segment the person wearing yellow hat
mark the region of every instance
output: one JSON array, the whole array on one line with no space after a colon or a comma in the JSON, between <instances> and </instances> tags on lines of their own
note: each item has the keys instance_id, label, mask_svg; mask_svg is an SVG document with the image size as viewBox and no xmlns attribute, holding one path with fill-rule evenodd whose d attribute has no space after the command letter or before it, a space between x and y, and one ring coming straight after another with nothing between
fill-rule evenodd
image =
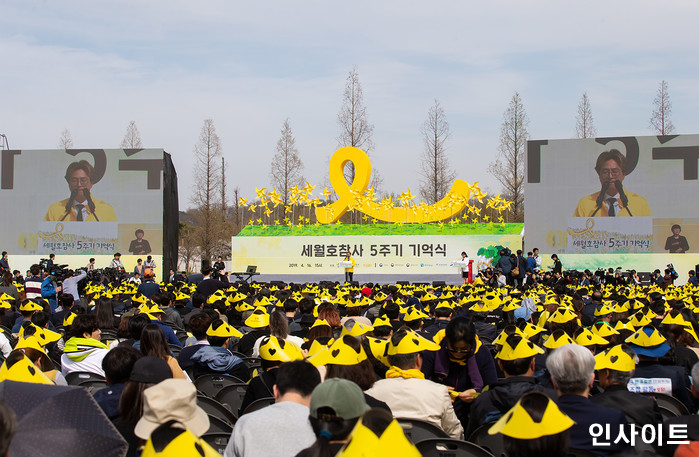
<instances>
[{"instance_id":1,"label":"person wearing yellow hat","mask_svg":"<svg viewBox=\"0 0 699 457\"><path fill-rule=\"evenodd\" d=\"M458 393L458 397L454 402L454 409L462 424L467 425L470 403L475 398L475 394L482 391L484 387L497 382L498 377L493 358L487 347L481 343L477 335L473 324L467 317L457 316L450 321L446 328L444 337L441 341L439 350L432 352L428 351L423 354L423 361L421 369L427 379L446 385Z\"/></svg>"},{"instance_id":2,"label":"person wearing yellow hat","mask_svg":"<svg viewBox=\"0 0 699 457\"><path fill-rule=\"evenodd\" d=\"M34 300L27 299L21 302L19 309L21 316L14 324L11 330L13 334L18 334L23 322L31 321L33 314L39 311L43 311L44 307L40 305Z\"/></svg>"},{"instance_id":3,"label":"person wearing yellow hat","mask_svg":"<svg viewBox=\"0 0 699 457\"><path fill-rule=\"evenodd\" d=\"M195 378L205 374L228 374L246 382L251 378L250 371L242 359L232 354L228 347L229 342L231 337L240 337L241 333L231 326L220 319L213 321L207 332L207 338L209 345L204 345L190 357L193 362L193 372Z\"/></svg>"},{"instance_id":4,"label":"person wearing yellow hat","mask_svg":"<svg viewBox=\"0 0 699 457\"><path fill-rule=\"evenodd\" d=\"M515 405L522 395L531 391L543 392L551 398L557 398L557 394L554 390L546 388L537 382L534 376L535 364L535 356L544 352L543 350L526 339L518 335L510 335L505 340L500 351L496 356L498 365L505 376L504 380L489 385L488 390L482 393L472 402L466 436L470 435L478 426L498 419Z\"/></svg>"},{"instance_id":5,"label":"person wearing yellow hat","mask_svg":"<svg viewBox=\"0 0 699 457\"><path fill-rule=\"evenodd\" d=\"M417 457L421 455L417 448L409 441L400 425L387 410L380 408L372 408L363 414L359 422L353 431L348 442L337 455L337 457L383 457L389 455L395 455L405 457Z\"/></svg>"},{"instance_id":6,"label":"person wearing yellow hat","mask_svg":"<svg viewBox=\"0 0 699 457\"><path fill-rule=\"evenodd\" d=\"M14 350L23 352L38 368L42 370L47 377L57 385L68 385L62 374L56 369L53 363L48 356L45 350L41 345L37 337L32 335L21 339L20 340L15 347Z\"/></svg>"},{"instance_id":7,"label":"person wearing yellow hat","mask_svg":"<svg viewBox=\"0 0 699 457\"><path fill-rule=\"evenodd\" d=\"M279 339L275 336L263 337L259 349L259 353L262 371L256 376L251 379L245 392L245 395L239 409L238 414L242 415L250 404L259 399L272 397L274 396L272 387L276 382L276 377L277 369L282 363L297 360L302 360L303 356L300 347L283 339Z\"/></svg>"},{"instance_id":8,"label":"person wearing yellow hat","mask_svg":"<svg viewBox=\"0 0 699 457\"><path fill-rule=\"evenodd\" d=\"M570 442L570 429L574 425L574 421L560 410L554 401L543 393L533 391L523 395L519 401L490 428L488 434L500 433L503 437L503 444L505 452L508 457L564 457L568 455Z\"/></svg>"},{"instance_id":9,"label":"person wearing yellow hat","mask_svg":"<svg viewBox=\"0 0 699 457\"><path fill-rule=\"evenodd\" d=\"M269 335L281 340L285 340L300 348L304 344L304 340L302 338L289 334L289 324L287 316L282 309L274 308L269 314ZM259 349L262 342L266 336L256 339L252 352L252 357L259 357Z\"/></svg>"},{"instance_id":10,"label":"person wearing yellow hat","mask_svg":"<svg viewBox=\"0 0 699 457\"><path fill-rule=\"evenodd\" d=\"M424 373L420 371L423 361L423 354L440 349L439 345L426 339L407 329L401 329L392 335L388 349L388 361L391 366L386 374L387 378L376 382L372 388L367 390L366 394L386 403L396 417L415 418L428 421L441 428L452 438L461 439L463 435L463 428L455 413L447 387L426 379Z\"/></svg>"},{"instance_id":11,"label":"person wearing yellow hat","mask_svg":"<svg viewBox=\"0 0 699 457\"><path fill-rule=\"evenodd\" d=\"M423 329L423 333L426 338L431 339L441 330L445 330L453 314L453 308L446 302L442 302L435 307L430 309L430 314L434 314L434 321Z\"/></svg>"},{"instance_id":12,"label":"person wearing yellow hat","mask_svg":"<svg viewBox=\"0 0 699 457\"><path fill-rule=\"evenodd\" d=\"M101 333L97 324L97 320L94 314L82 314L75 317L73 322L67 335L70 338L65 342L64 352L61 358L62 374L65 376L71 372L80 371L94 373L104 378L105 374L102 365L102 360L109 351L108 347L100 341L100 337Z\"/></svg>"},{"instance_id":13,"label":"person wearing yellow hat","mask_svg":"<svg viewBox=\"0 0 699 457\"><path fill-rule=\"evenodd\" d=\"M237 351L249 357L252 355L255 344L260 338L270 335L269 323L270 317L268 312L263 308L259 307L254 309L246 319L243 324L253 330L244 334L239 341Z\"/></svg>"},{"instance_id":14,"label":"person wearing yellow hat","mask_svg":"<svg viewBox=\"0 0 699 457\"><path fill-rule=\"evenodd\" d=\"M595 368L598 372L600 388L604 391L589 398L593 403L622 411L630 422L640 426L648 424L653 425L661 423L663 419L657 403L654 399L629 391L627 386L634 373L636 365L636 354L627 344L620 344L613 347L595 356Z\"/></svg>"},{"instance_id":15,"label":"person wearing yellow hat","mask_svg":"<svg viewBox=\"0 0 699 457\"><path fill-rule=\"evenodd\" d=\"M699 361L698 355L699 349L693 347L699 340L692 324L691 310L687 309L684 311L675 309L667 313L661 322L661 330L674 341L675 357L677 365L685 368L689 372L694 365Z\"/></svg>"},{"instance_id":16,"label":"person wearing yellow hat","mask_svg":"<svg viewBox=\"0 0 699 457\"><path fill-rule=\"evenodd\" d=\"M691 412L695 408L688 390L686 371L680 367L661 364L659 359L669 352L671 348L666 339L657 329L651 326L647 326L639 329L625 341L637 355L639 359L629 388L633 391L633 385L642 384L646 387L651 387L653 391L662 392L670 385L672 396L683 402Z\"/></svg>"},{"instance_id":17,"label":"person wearing yellow hat","mask_svg":"<svg viewBox=\"0 0 699 457\"><path fill-rule=\"evenodd\" d=\"M625 449L623 441L617 443L611 442L609 446L596 446L590 433L590 426L597 424L618 431L622 427L628 428L628 424L624 414L618 410L605 407L592 403L588 397L594 382L595 359L590 351L585 347L575 344L567 344L556 349L548 356L546 365L550 373L553 384L559 394L557 403L561 411L576 422L570 430L571 440L570 444L571 448L585 451L604 456L616 454Z\"/></svg>"}]
</instances>

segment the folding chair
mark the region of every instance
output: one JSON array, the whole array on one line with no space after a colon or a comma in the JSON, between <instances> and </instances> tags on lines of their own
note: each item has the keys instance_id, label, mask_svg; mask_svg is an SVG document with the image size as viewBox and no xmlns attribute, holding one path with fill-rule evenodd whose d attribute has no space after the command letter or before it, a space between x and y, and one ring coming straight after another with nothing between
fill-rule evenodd
<instances>
[{"instance_id":1,"label":"folding chair","mask_svg":"<svg viewBox=\"0 0 699 457\"><path fill-rule=\"evenodd\" d=\"M245 414L259 410L270 405L274 404L276 400L272 397L265 397L267 398L262 398L255 401L250 404L245 410L242 414Z\"/></svg>"},{"instance_id":2,"label":"folding chair","mask_svg":"<svg viewBox=\"0 0 699 457\"><path fill-rule=\"evenodd\" d=\"M449 436L439 427L429 422L417 419L407 418L401 418L396 418L408 440L415 444L416 443L427 439L436 438L449 438Z\"/></svg>"},{"instance_id":3,"label":"folding chair","mask_svg":"<svg viewBox=\"0 0 699 457\"><path fill-rule=\"evenodd\" d=\"M419 452L425 457L494 457L493 455L481 447L473 443L461 440L445 438L434 438L421 441L415 444Z\"/></svg>"},{"instance_id":4,"label":"folding chair","mask_svg":"<svg viewBox=\"0 0 699 457\"><path fill-rule=\"evenodd\" d=\"M234 416L239 417L239 411L246 393L248 385L246 384L233 384L225 387L219 391L215 398L219 402L229 410Z\"/></svg>"},{"instance_id":5,"label":"folding chair","mask_svg":"<svg viewBox=\"0 0 699 457\"><path fill-rule=\"evenodd\" d=\"M243 381L235 377L224 374L207 374L198 377L194 382L195 386L199 392L203 393L207 396L214 398L219 391L228 385L239 384L243 383Z\"/></svg>"},{"instance_id":6,"label":"folding chair","mask_svg":"<svg viewBox=\"0 0 699 457\"><path fill-rule=\"evenodd\" d=\"M232 426L236 423L236 418L224 405L212 398L201 395L197 395L197 404L210 416L214 416L222 420Z\"/></svg>"}]
</instances>

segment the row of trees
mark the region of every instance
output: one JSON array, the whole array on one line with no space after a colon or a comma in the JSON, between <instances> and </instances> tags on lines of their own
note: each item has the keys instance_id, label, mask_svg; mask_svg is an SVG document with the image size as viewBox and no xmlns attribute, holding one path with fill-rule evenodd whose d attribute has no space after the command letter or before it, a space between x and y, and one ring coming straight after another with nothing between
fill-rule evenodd
<instances>
[{"instance_id":1,"label":"row of trees","mask_svg":"<svg viewBox=\"0 0 699 457\"><path fill-rule=\"evenodd\" d=\"M225 174L226 168L221 144L212 119L206 119L201 129L199 139L194 149L194 166L195 182L191 201L193 208L187 211L187 221L180 224L180 256L188 267L195 258L210 259L230 252L229 240L246 222L239 200L241 190L233 188L231 207L227 203ZM488 170L500 183L503 197L513 202L508 219L512 221L522 221L524 217L524 164L529 121L521 96L515 91L503 115L497 155ZM451 133L446 114L439 100L435 99L421 128L423 147L419 172L420 179L419 196L425 203L432 204L446 196L457 174L449 164L448 143ZM337 120L339 131L337 147L352 146L362 149L370 155L374 149L373 135L374 127L369 121L358 72L356 66L348 74ZM283 123L269 172L271 186L278 191L285 207L290 205L290 187L304 183L303 165L288 117ZM657 91L649 124L655 134L668 135L674 132L671 116L672 109L667 81L662 81ZM587 93L583 93L577 109L575 130L578 138L594 138L596 134L590 98ZM130 121L120 146L122 148L143 148L142 141L135 121ZM371 185L375 195L392 196L382 192L382 179L377 169L372 169ZM66 128L61 134L58 147L68 149L73 148L73 138ZM354 169L351 163L345 167L344 176L349 185L354 179Z\"/></svg>"}]
</instances>

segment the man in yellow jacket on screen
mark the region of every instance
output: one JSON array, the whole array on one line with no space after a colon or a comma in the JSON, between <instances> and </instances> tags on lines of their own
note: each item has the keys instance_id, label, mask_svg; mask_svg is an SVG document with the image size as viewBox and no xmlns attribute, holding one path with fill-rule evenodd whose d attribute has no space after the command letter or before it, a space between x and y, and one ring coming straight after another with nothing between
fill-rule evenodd
<instances>
[{"instance_id":1,"label":"man in yellow jacket on screen","mask_svg":"<svg viewBox=\"0 0 699 457\"><path fill-rule=\"evenodd\" d=\"M85 160L69 164L65 177L69 187L71 197L55 203L50 206L45 216L44 221L88 221L95 222L118 221L113 207L103 201L92 198L90 191L93 185L92 178L95 170L90 163Z\"/></svg>"},{"instance_id":2,"label":"man in yellow jacket on screen","mask_svg":"<svg viewBox=\"0 0 699 457\"><path fill-rule=\"evenodd\" d=\"M600 191L580 199L574 212L573 217L614 217L651 216L651 210L646 200L637 194L625 191L622 183L625 177L625 171L626 157L619 151L614 149L600 153L595 168L602 186Z\"/></svg>"}]
</instances>

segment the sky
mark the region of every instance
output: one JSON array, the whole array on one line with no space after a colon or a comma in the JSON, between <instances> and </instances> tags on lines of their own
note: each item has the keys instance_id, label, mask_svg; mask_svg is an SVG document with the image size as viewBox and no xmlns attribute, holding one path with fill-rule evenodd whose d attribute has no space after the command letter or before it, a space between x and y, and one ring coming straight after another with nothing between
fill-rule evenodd
<instances>
[{"instance_id":1,"label":"sky","mask_svg":"<svg viewBox=\"0 0 699 457\"><path fill-rule=\"evenodd\" d=\"M145 147L162 148L171 154L178 174L180 209L190 207L193 186L192 155L204 120L212 118L221 140L229 188L239 187L243 196L255 196L255 187L268 187L270 165L284 120L289 118L308 181L321 187L340 131L337 121L347 74L357 66L369 120L374 126L372 164L383 176L385 193L419 189L420 158L423 148L421 128L435 99L442 105L452 131L446 150L457 177L496 193L501 187L486 170L497 154L503 114L515 92L520 93L528 117L530 139L575 138L575 115L583 91L589 95L598 136L651 135L649 121L660 80L668 81L676 133L693 134L699 122L699 43L695 33L699 2L692 0L585 1L581 2L531 0L473 1L270 1L265 2L152 0L75 1L0 0L0 132L6 135L11 149L56 149L62 130L69 129L76 148L118 148L131 119L136 122Z\"/></svg>"}]
</instances>

